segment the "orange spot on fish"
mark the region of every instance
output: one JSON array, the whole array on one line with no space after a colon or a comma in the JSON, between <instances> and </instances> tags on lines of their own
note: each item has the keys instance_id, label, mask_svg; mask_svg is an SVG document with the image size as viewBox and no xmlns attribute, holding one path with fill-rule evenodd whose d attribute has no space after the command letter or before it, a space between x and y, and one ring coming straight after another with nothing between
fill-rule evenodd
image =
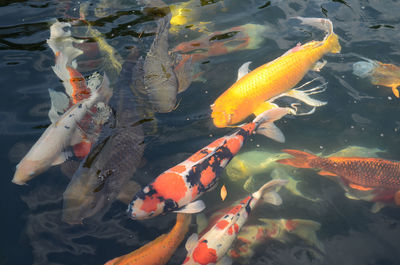
<instances>
[{"instance_id":1,"label":"orange spot on fish","mask_svg":"<svg viewBox=\"0 0 400 265\"><path fill-rule=\"evenodd\" d=\"M239 231L239 225L235 223L234 225L234 229L235 233L238 233Z\"/></svg>"},{"instance_id":2,"label":"orange spot on fish","mask_svg":"<svg viewBox=\"0 0 400 265\"><path fill-rule=\"evenodd\" d=\"M188 189L184 180L181 175L175 173L165 172L157 177L153 184L154 189L162 196L166 199L171 199L177 202L185 196L187 189Z\"/></svg>"},{"instance_id":3,"label":"orange spot on fish","mask_svg":"<svg viewBox=\"0 0 400 265\"><path fill-rule=\"evenodd\" d=\"M230 226L228 230L228 234L231 235L233 234L234 230L232 226Z\"/></svg>"},{"instance_id":4,"label":"orange spot on fish","mask_svg":"<svg viewBox=\"0 0 400 265\"><path fill-rule=\"evenodd\" d=\"M229 224L230 223L226 220L223 220L219 221L216 225L216 227L222 230L226 228Z\"/></svg>"},{"instance_id":5,"label":"orange spot on fish","mask_svg":"<svg viewBox=\"0 0 400 265\"><path fill-rule=\"evenodd\" d=\"M186 170L186 166L184 165L177 165L173 167L168 170L175 172L180 173L181 173L185 171Z\"/></svg>"},{"instance_id":6,"label":"orange spot on fish","mask_svg":"<svg viewBox=\"0 0 400 265\"><path fill-rule=\"evenodd\" d=\"M82 159L88 155L90 151L92 143L90 141L86 140L83 141L79 143L74 145L73 148L73 149L75 156L81 159Z\"/></svg>"},{"instance_id":7,"label":"orange spot on fish","mask_svg":"<svg viewBox=\"0 0 400 265\"><path fill-rule=\"evenodd\" d=\"M209 166L201 172L200 181L203 185L204 186L208 186L215 178L215 173L212 168L212 167Z\"/></svg>"},{"instance_id":8,"label":"orange spot on fish","mask_svg":"<svg viewBox=\"0 0 400 265\"><path fill-rule=\"evenodd\" d=\"M201 265L206 265L212 263L216 263L217 261L217 257L216 250L208 247L206 242L201 242L195 249L193 253L193 260Z\"/></svg>"},{"instance_id":9,"label":"orange spot on fish","mask_svg":"<svg viewBox=\"0 0 400 265\"><path fill-rule=\"evenodd\" d=\"M140 208L142 210L148 213L149 213L156 210L158 205L160 202L160 200L158 198L154 197L146 197L143 201L143 203Z\"/></svg>"},{"instance_id":10,"label":"orange spot on fish","mask_svg":"<svg viewBox=\"0 0 400 265\"><path fill-rule=\"evenodd\" d=\"M203 149L199 151L194 154L190 157L187 159L192 162L197 162L203 158L208 155L208 151Z\"/></svg>"},{"instance_id":11,"label":"orange spot on fish","mask_svg":"<svg viewBox=\"0 0 400 265\"><path fill-rule=\"evenodd\" d=\"M232 258L239 258L240 256L240 254L235 250L231 250L230 255Z\"/></svg>"},{"instance_id":12,"label":"orange spot on fish","mask_svg":"<svg viewBox=\"0 0 400 265\"><path fill-rule=\"evenodd\" d=\"M234 137L234 138L229 139L227 143L225 145L230 151L231 153L235 155L241 148L243 143L243 139L239 139L238 137Z\"/></svg>"},{"instance_id":13,"label":"orange spot on fish","mask_svg":"<svg viewBox=\"0 0 400 265\"><path fill-rule=\"evenodd\" d=\"M298 224L299 223L291 220L287 220L285 224L285 227L287 231L292 231L297 228Z\"/></svg>"},{"instance_id":14,"label":"orange spot on fish","mask_svg":"<svg viewBox=\"0 0 400 265\"><path fill-rule=\"evenodd\" d=\"M241 207L242 206L238 205L234 207L227 213L230 214L235 215L236 214L240 211Z\"/></svg>"},{"instance_id":15,"label":"orange spot on fish","mask_svg":"<svg viewBox=\"0 0 400 265\"><path fill-rule=\"evenodd\" d=\"M192 190L192 200L196 198L199 193L199 187L200 186L196 185L194 186L193 186L191 190Z\"/></svg>"},{"instance_id":16,"label":"orange spot on fish","mask_svg":"<svg viewBox=\"0 0 400 265\"><path fill-rule=\"evenodd\" d=\"M86 82L82 74L73 68L69 67L67 67L67 69L70 75L70 80L69 80L73 90L72 95L73 103L75 104L80 101L89 97L90 93L86 85Z\"/></svg>"},{"instance_id":17,"label":"orange spot on fish","mask_svg":"<svg viewBox=\"0 0 400 265\"><path fill-rule=\"evenodd\" d=\"M372 188L368 187L366 187L352 183L350 183L349 186L350 187L354 189L361 190L361 191L365 191L372 190Z\"/></svg>"},{"instance_id":18,"label":"orange spot on fish","mask_svg":"<svg viewBox=\"0 0 400 265\"><path fill-rule=\"evenodd\" d=\"M182 264L188 263L187 262L191 259L188 257L186 257Z\"/></svg>"}]
</instances>

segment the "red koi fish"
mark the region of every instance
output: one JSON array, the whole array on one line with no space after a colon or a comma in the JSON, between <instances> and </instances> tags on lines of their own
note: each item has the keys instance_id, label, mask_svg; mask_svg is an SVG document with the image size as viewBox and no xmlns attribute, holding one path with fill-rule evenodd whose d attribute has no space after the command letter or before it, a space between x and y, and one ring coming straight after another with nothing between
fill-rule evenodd
<instances>
[{"instance_id":1,"label":"red koi fish","mask_svg":"<svg viewBox=\"0 0 400 265\"><path fill-rule=\"evenodd\" d=\"M357 198L368 201L379 202L379 204L373 206L373 212L378 211L382 207L382 203L394 203L400 206L400 163L396 161L391 161L378 158L346 157L331 157L323 158L304 152L296 150L282 150L295 158L291 158L278 160L276 162L300 168L318 168L323 169L317 173L323 176L337 177L347 192L346 196L353 199Z\"/></svg>"},{"instance_id":2,"label":"red koi fish","mask_svg":"<svg viewBox=\"0 0 400 265\"><path fill-rule=\"evenodd\" d=\"M272 123L292 111L288 108L277 108L265 112L256 117L252 122L242 126L236 132L231 135L222 137L216 140L187 159L179 164L167 170L136 194L133 200L128 207L128 214L133 219L145 219L153 217L165 212L176 211L187 213L192 213L201 211L204 207L201 201L193 202L205 192L209 191L216 186L218 179L223 170L230 160L238 153L247 137L256 132L264 135L278 141L283 142L284 138L283 133Z\"/></svg>"},{"instance_id":3,"label":"red koi fish","mask_svg":"<svg viewBox=\"0 0 400 265\"><path fill-rule=\"evenodd\" d=\"M193 234L187 241L185 246L188 252L188 255L182 264L189 265L203 265L214 264L223 259L230 259L225 255L235 239L241 228L247 220L250 213L256 206L258 202L262 197L265 201L274 205L280 205L282 201L279 195L275 191L275 189L287 183L286 180L275 179L270 181L264 185L257 191L242 200L228 211L228 213L218 220L216 224L199 239L198 238L197 234Z\"/></svg>"}]
</instances>

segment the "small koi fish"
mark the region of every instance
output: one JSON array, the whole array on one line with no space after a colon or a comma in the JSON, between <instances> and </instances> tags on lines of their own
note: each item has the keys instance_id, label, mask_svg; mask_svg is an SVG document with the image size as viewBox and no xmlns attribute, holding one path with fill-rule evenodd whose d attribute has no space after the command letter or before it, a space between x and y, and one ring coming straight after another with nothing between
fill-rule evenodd
<instances>
[{"instance_id":1,"label":"small koi fish","mask_svg":"<svg viewBox=\"0 0 400 265\"><path fill-rule=\"evenodd\" d=\"M318 174L338 179L347 192L346 196L355 200L355 198L369 201L385 203L394 203L400 206L400 163L396 161L391 161L378 158L350 157L329 157L325 158L316 156L302 151L286 149L282 151L295 157L292 158L277 160L276 162L300 168L318 168L322 169ZM379 210L382 205L373 206L373 211Z\"/></svg>"},{"instance_id":2,"label":"small koi fish","mask_svg":"<svg viewBox=\"0 0 400 265\"><path fill-rule=\"evenodd\" d=\"M353 64L353 73L358 76L362 78L366 78L366 77L370 79L372 84L376 85L380 85L392 88L392 91L397 98L399 98L399 92L398 87L400 84L400 67L392 64L385 64L377 61L362 57L366 61L360 61Z\"/></svg>"},{"instance_id":3,"label":"small koi fish","mask_svg":"<svg viewBox=\"0 0 400 265\"><path fill-rule=\"evenodd\" d=\"M225 255L228 251L240 230L247 220L250 213L256 206L259 200L262 199L266 202L275 205L280 205L283 201L275 191L276 188L286 184L285 180L276 179L265 184L257 191L242 200L228 211L223 217L219 219L213 227L198 239L197 234L193 234L187 241L185 246L188 252L187 256L182 264L189 265L201 265L214 264L223 259L229 258Z\"/></svg>"},{"instance_id":4,"label":"small koi fish","mask_svg":"<svg viewBox=\"0 0 400 265\"><path fill-rule=\"evenodd\" d=\"M104 264L106 265L124 265L128 264L143 265L162 265L166 264L174 253L177 248L183 240L185 236L188 231L192 216L189 214L178 213L175 226L172 229L168 234L164 234L158 237L154 240L150 242L138 249L128 254L113 259Z\"/></svg>"},{"instance_id":5,"label":"small koi fish","mask_svg":"<svg viewBox=\"0 0 400 265\"><path fill-rule=\"evenodd\" d=\"M153 217L165 212L176 211L190 213L198 212L204 209L204 204L200 201L192 202L204 193L214 188L223 170L229 162L238 152L247 138L255 132L284 143L284 137L282 132L272 123L292 111L288 108L276 108L265 112L256 117L252 122L242 126L232 135L221 137L194 154L186 160L164 172L148 185L136 194L133 200L128 207L128 214L133 219L145 219Z\"/></svg>"},{"instance_id":6,"label":"small koi fish","mask_svg":"<svg viewBox=\"0 0 400 265\"><path fill-rule=\"evenodd\" d=\"M305 44L296 46L275 60L259 67L250 72L248 68L250 62L243 64L239 71L237 81L227 90L211 105L213 122L216 127L224 127L241 122L254 112L255 116L267 109L277 107L268 100L281 96L288 96L296 98L305 102L309 105L321 106L327 103L311 99L306 92L291 89L300 81L311 68L319 71L327 61L317 62L321 57L328 53L339 53L341 49L337 36L333 31L333 27L332 23L329 19L315 18L303 18L297 17L304 24L309 24L324 30L328 33L322 41L312 41Z\"/></svg>"}]
</instances>

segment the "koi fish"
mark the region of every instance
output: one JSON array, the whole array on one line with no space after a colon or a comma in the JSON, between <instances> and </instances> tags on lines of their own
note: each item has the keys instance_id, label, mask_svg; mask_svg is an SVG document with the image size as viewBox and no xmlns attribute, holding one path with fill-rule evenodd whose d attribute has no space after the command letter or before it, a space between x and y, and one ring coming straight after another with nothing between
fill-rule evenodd
<instances>
[{"instance_id":1,"label":"koi fish","mask_svg":"<svg viewBox=\"0 0 400 265\"><path fill-rule=\"evenodd\" d=\"M12 182L20 185L24 184L33 177L47 170L50 166L60 164L66 160L71 154L66 152L66 148L75 144L81 141L83 133L79 127L79 123L93 106L97 103L110 98L112 93L109 86L108 76L104 76L103 81L100 81L101 76L98 74L93 76L89 81L89 87L93 87L91 95L88 99L83 100L69 109L61 116L57 122L51 124L45 131L39 139L16 167L16 171L13 178Z\"/></svg>"},{"instance_id":2,"label":"koi fish","mask_svg":"<svg viewBox=\"0 0 400 265\"><path fill-rule=\"evenodd\" d=\"M296 90L292 89L305 75L312 67L316 70L321 69L326 62L317 62L322 56L328 53L339 53L341 48L338 40L338 36L333 32L333 27L332 23L329 19L315 18L305 18L297 17L302 23L315 26L328 32L323 41L312 41L303 45L299 45L293 48L280 57L249 72L248 66L250 62L246 63L239 69L238 80L227 90L211 105L213 122L216 127L224 127L235 124L242 121L253 113L256 115L268 109L275 107L270 101L274 98L281 96L288 96L296 98L303 101L307 104L313 106L320 106L326 104L326 102L317 101L310 98L306 92Z\"/></svg>"},{"instance_id":3,"label":"koi fish","mask_svg":"<svg viewBox=\"0 0 400 265\"><path fill-rule=\"evenodd\" d=\"M197 234L193 234L187 241L185 246L188 252L187 256L182 264L188 265L193 264L207 265L208 264L214 264L223 258L231 246L237 235L244 224L247 220L250 213L256 206L259 200L262 199L266 202L275 205L280 205L283 201L275 191L277 187L284 185L286 181L282 180L272 180L265 184L256 192L246 197L228 211L226 215L219 219L214 226L198 239Z\"/></svg>"},{"instance_id":4,"label":"koi fish","mask_svg":"<svg viewBox=\"0 0 400 265\"><path fill-rule=\"evenodd\" d=\"M197 62L206 58L230 53L246 49L255 49L259 48L263 41L267 31L267 26L255 24L247 24L234 27L221 31L217 31L211 34L208 34L197 39L187 42L183 42L177 45L173 50L173 52L179 52L185 54L192 54L192 62Z\"/></svg>"},{"instance_id":5,"label":"koi fish","mask_svg":"<svg viewBox=\"0 0 400 265\"><path fill-rule=\"evenodd\" d=\"M353 74L354 74L362 78L368 77L373 85L380 85L392 88L392 91L397 98L399 98L399 91L397 87L400 85L400 67L392 64L385 64L377 61L362 57L366 61L360 61L353 64Z\"/></svg>"},{"instance_id":6,"label":"koi fish","mask_svg":"<svg viewBox=\"0 0 400 265\"><path fill-rule=\"evenodd\" d=\"M276 162L300 168L318 168L323 169L317 174L337 179L347 192L346 197L353 199L361 199L363 200L377 202L378 204L374 205L372 210L377 211L382 207L382 203L394 203L400 206L400 163L396 161L391 161L378 158L350 157L331 157L323 158L302 151L285 149L283 151L293 156L292 158L277 160Z\"/></svg>"},{"instance_id":7,"label":"koi fish","mask_svg":"<svg viewBox=\"0 0 400 265\"><path fill-rule=\"evenodd\" d=\"M303 240L312 247L316 247L318 251L324 253L324 246L319 240L315 232L320 229L321 224L312 220L298 219L269 219L261 218L258 220L264 224L249 225L245 225L240 231L235 242L233 243L232 247L228 250L227 255L236 262L243 264L249 264L250 259L254 256L256 248L272 240L276 240L285 243L290 241L292 237L289 235L294 235ZM216 265L224 265L218 263Z\"/></svg>"},{"instance_id":8,"label":"koi fish","mask_svg":"<svg viewBox=\"0 0 400 265\"><path fill-rule=\"evenodd\" d=\"M146 57L144 64L144 69L145 73L144 80L145 88L149 96L150 102L153 104L155 111L162 113L170 112L176 107L176 98L178 91L178 81L175 73L173 70L173 60L168 51L168 31L170 23L171 14L169 14L158 20L158 23L156 36Z\"/></svg>"},{"instance_id":9,"label":"koi fish","mask_svg":"<svg viewBox=\"0 0 400 265\"><path fill-rule=\"evenodd\" d=\"M154 240L150 242L138 249L130 253L114 259L107 262L105 265L125 265L129 264L142 265L162 265L166 264L173 254L184 238L189 229L189 226L191 222L192 215L188 214L178 213L175 226L172 229L168 234L164 234L158 237Z\"/></svg>"},{"instance_id":10,"label":"koi fish","mask_svg":"<svg viewBox=\"0 0 400 265\"><path fill-rule=\"evenodd\" d=\"M198 201L192 202L204 193L215 187L222 171L232 158L232 157L238 153L247 137L255 132L266 136L280 142L285 141L282 132L272 123L292 111L287 108L276 108L265 112L256 117L252 122L242 126L236 132L231 135L222 137L216 140L187 159L179 164L167 170L136 194L128 209L128 215L134 219L145 219L153 217L163 213L173 211L190 212L192 213L201 211L205 206Z\"/></svg>"},{"instance_id":11,"label":"koi fish","mask_svg":"<svg viewBox=\"0 0 400 265\"><path fill-rule=\"evenodd\" d=\"M130 90L143 90L143 70L141 69L143 62L138 60L139 52L137 48L132 48L131 52L124 62L119 78L114 86L115 88L114 95L110 100L110 104L113 108L115 115L115 127L110 135L109 130L103 130L94 146L86 158L81 162L79 167L75 172L63 195L63 212L62 217L63 221L72 224L77 224L82 223L82 220L99 212L104 212L118 197L126 186L130 183L130 179L140 165L145 147L142 122L145 106L139 102L141 98ZM126 204L128 204L132 198L132 194L141 189L137 184L126 192L130 197Z\"/></svg>"}]
</instances>

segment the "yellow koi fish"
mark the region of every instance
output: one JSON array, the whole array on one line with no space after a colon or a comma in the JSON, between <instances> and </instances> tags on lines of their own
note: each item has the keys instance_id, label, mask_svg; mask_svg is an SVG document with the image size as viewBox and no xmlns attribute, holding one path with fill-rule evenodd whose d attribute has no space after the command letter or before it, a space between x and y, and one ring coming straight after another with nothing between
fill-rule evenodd
<instances>
[{"instance_id":1,"label":"yellow koi fish","mask_svg":"<svg viewBox=\"0 0 400 265\"><path fill-rule=\"evenodd\" d=\"M120 257L115 258L109 261L104 265L127 265L131 264L140 265L161 265L166 264L173 254L184 238L189 229L189 226L191 222L191 215L189 214L177 213L177 219L176 224L168 234L164 234L149 243L134 251L130 253Z\"/></svg>"},{"instance_id":2,"label":"yellow koi fish","mask_svg":"<svg viewBox=\"0 0 400 265\"><path fill-rule=\"evenodd\" d=\"M353 64L353 73L358 76L362 78L367 77L370 79L372 84L376 85L380 85L392 88L392 91L397 98L399 98L399 93L398 86L400 86L400 67L392 64L387 64L377 61L362 57L366 61L360 61Z\"/></svg>"},{"instance_id":3,"label":"yellow koi fish","mask_svg":"<svg viewBox=\"0 0 400 265\"><path fill-rule=\"evenodd\" d=\"M313 89L306 91L300 91L292 88L300 81L311 68L317 70L321 69L326 62L317 62L321 57L328 53L339 53L341 49L337 35L333 31L333 27L332 23L329 19L315 18L306 18L296 17L304 24L312 25L328 32L323 41L311 41L303 45L298 45L273 61L259 67L248 73L248 68L249 62L244 64L239 70L238 77L238 81L227 90L211 105L213 121L216 127L224 127L241 122L253 113L257 115L267 109L277 106L271 102L279 96L289 96L303 101L307 104L313 106L320 106L326 103L308 97L308 95L318 93Z\"/></svg>"}]
</instances>

